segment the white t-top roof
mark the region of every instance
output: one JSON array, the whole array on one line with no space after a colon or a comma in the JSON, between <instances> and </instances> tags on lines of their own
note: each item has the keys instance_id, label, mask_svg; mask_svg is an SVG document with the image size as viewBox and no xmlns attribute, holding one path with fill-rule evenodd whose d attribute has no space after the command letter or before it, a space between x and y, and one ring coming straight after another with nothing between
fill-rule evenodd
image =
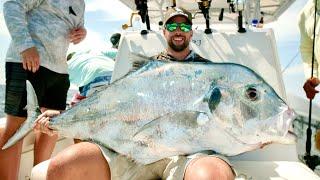
<instances>
[{"instance_id":1,"label":"white t-top roof","mask_svg":"<svg viewBox=\"0 0 320 180\"><path fill-rule=\"evenodd\" d=\"M259 19L263 16L264 23L268 23L277 20L277 18L296 0L231 0L234 5L235 11L239 10L243 10L243 15L246 22L251 23L252 19ZM210 7L210 19L211 23L233 23L237 24L238 13L232 13L231 11L230 4L225 0L212 0ZM148 9L148 13L151 23L158 24L159 21L162 21L167 8L173 6L173 0L147 0ZM193 14L194 18L194 22L201 24L205 22L204 16L200 13L199 7L197 2L202 0L175 0L177 7L182 7L188 10ZM119 0L135 12L136 10L135 1L131 0ZM223 21L217 21L222 8L224 8L224 16Z\"/></svg>"}]
</instances>

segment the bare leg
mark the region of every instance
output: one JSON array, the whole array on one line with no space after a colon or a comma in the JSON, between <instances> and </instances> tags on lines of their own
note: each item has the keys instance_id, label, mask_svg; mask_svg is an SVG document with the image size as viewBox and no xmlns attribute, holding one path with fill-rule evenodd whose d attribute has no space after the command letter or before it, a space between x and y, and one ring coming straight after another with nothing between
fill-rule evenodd
<instances>
[{"instance_id":1,"label":"bare leg","mask_svg":"<svg viewBox=\"0 0 320 180\"><path fill-rule=\"evenodd\" d=\"M208 157L203 157L192 160L186 169L184 179L187 180L215 180L213 179L222 180L231 180L235 179L235 177L229 165L224 161L216 157L212 157L206 156Z\"/></svg>"},{"instance_id":2,"label":"bare leg","mask_svg":"<svg viewBox=\"0 0 320 180\"><path fill-rule=\"evenodd\" d=\"M57 179L61 180L70 179L85 180L90 179L109 180L111 179L110 174L110 170L107 162L103 156L100 149L97 145L91 143L85 142L80 142L82 143L75 144L69 147L58 154L52 158L48 168L47 175L47 180L52 180Z\"/></svg>"},{"instance_id":3,"label":"bare leg","mask_svg":"<svg viewBox=\"0 0 320 180\"><path fill-rule=\"evenodd\" d=\"M25 120L25 119L26 118L9 115L7 115L6 125L4 129L1 134L0 143L0 174L1 180L14 180L18 179L18 174L20 163L22 147L22 139L13 146L5 150L2 150L2 147L7 141L15 132Z\"/></svg>"},{"instance_id":4,"label":"bare leg","mask_svg":"<svg viewBox=\"0 0 320 180\"><path fill-rule=\"evenodd\" d=\"M36 135L34 147L34 166L41 162L49 159L50 158L56 143L57 139L58 139L58 135L50 136L44 133L38 132L34 135Z\"/></svg>"},{"instance_id":5,"label":"bare leg","mask_svg":"<svg viewBox=\"0 0 320 180\"><path fill-rule=\"evenodd\" d=\"M4 127L2 128L1 126L0 129L0 140L3 132L4 132Z\"/></svg>"}]
</instances>

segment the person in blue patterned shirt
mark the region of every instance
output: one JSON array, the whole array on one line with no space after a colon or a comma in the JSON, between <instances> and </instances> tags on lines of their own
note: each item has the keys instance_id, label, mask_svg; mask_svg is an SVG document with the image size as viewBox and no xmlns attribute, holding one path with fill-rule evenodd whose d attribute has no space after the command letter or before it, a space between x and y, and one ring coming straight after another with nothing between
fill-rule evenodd
<instances>
[{"instance_id":1,"label":"person in blue patterned shirt","mask_svg":"<svg viewBox=\"0 0 320 180\"><path fill-rule=\"evenodd\" d=\"M84 27L84 17L85 5L84 0L6 0L3 5L3 11L6 24L12 39L6 55L6 91L5 100L6 126L0 138L0 148L26 119L27 113L24 108L26 105L26 80L30 81L34 87L38 98L39 105L42 111L47 109L64 110L66 107L66 98L70 83L68 78L66 54L70 43L77 44L84 39L86 35L86 31ZM2 180L8 179L12 180L17 179L22 145L22 140L10 148L5 150L0 150L0 176ZM37 131L34 152L34 165L50 157L56 141L57 136L51 137Z\"/></svg>"}]
</instances>

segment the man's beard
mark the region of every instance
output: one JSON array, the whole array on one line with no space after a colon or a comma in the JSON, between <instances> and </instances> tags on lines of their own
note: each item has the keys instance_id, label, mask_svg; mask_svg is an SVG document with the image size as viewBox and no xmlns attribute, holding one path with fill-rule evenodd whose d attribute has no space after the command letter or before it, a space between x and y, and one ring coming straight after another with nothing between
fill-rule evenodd
<instances>
[{"instance_id":1,"label":"man's beard","mask_svg":"<svg viewBox=\"0 0 320 180\"><path fill-rule=\"evenodd\" d=\"M189 46L189 41L187 40L186 39L182 45L176 45L174 44L172 39L171 38L169 42L168 40L168 43L169 47L173 49L174 51L179 52L183 51L185 49Z\"/></svg>"}]
</instances>

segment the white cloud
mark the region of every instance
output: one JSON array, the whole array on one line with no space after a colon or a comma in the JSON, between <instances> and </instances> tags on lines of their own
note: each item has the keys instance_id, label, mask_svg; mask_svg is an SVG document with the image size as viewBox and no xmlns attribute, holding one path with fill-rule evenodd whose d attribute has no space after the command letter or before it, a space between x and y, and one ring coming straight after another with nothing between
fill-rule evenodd
<instances>
[{"instance_id":1,"label":"white cloud","mask_svg":"<svg viewBox=\"0 0 320 180\"><path fill-rule=\"evenodd\" d=\"M104 51L111 48L111 46L110 44L101 34L90 29L87 29L87 35L85 39L80 43L76 45L71 44L69 50L69 52L80 51L86 51L91 50L91 52L96 53L100 53L98 52Z\"/></svg>"},{"instance_id":2,"label":"white cloud","mask_svg":"<svg viewBox=\"0 0 320 180\"><path fill-rule=\"evenodd\" d=\"M87 0L86 3L86 11L88 12L101 11L105 12L105 17L102 18L103 20L108 21L124 20L129 18L132 11L126 6L119 1L111 0L103 0L105 1L99 0Z\"/></svg>"}]
</instances>

